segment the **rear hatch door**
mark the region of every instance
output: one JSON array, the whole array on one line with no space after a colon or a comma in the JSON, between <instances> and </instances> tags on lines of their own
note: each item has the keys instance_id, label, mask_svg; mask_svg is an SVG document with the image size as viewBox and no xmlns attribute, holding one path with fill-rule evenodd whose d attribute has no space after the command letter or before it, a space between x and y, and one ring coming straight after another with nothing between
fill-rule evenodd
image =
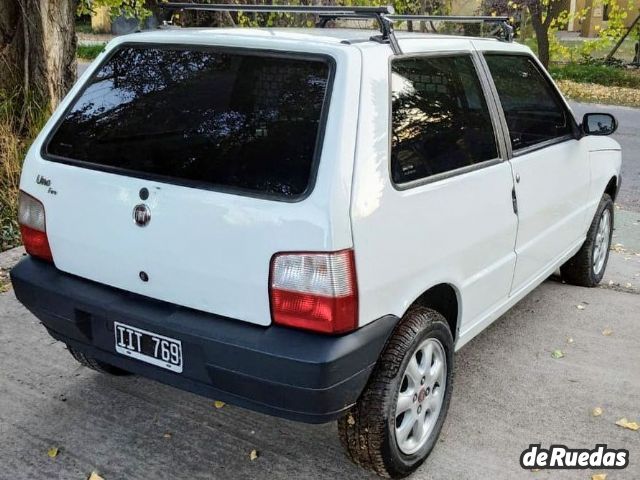
<instances>
[{"instance_id":1,"label":"rear hatch door","mask_svg":"<svg viewBox=\"0 0 640 480\"><path fill-rule=\"evenodd\" d=\"M350 230L337 239L331 232L331 210L324 207L332 179L317 180L336 62L329 54L296 53L209 46L191 46L123 43L107 54L44 135L38 152L31 152L23 174L22 188L45 203L47 231L56 266L64 271L119 288L188 307L264 325L271 323L268 293L269 264L274 252L297 250L330 250L350 247ZM346 151L353 153L352 133L345 133Z\"/></svg>"}]
</instances>

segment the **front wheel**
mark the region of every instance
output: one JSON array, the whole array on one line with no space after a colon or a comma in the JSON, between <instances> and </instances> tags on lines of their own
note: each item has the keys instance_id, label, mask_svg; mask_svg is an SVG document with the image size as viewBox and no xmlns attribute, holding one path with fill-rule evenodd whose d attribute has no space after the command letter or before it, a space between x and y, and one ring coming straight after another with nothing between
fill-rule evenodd
<instances>
[{"instance_id":1,"label":"front wheel","mask_svg":"<svg viewBox=\"0 0 640 480\"><path fill-rule=\"evenodd\" d=\"M608 260L613 229L614 211L614 204L609 194L604 194L600 202L587 234L585 242L579 251L561 267L561 273L562 279L571 284L580 286L591 287L597 286L603 278Z\"/></svg>"},{"instance_id":2,"label":"front wheel","mask_svg":"<svg viewBox=\"0 0 640 480\"><path fill-rule=\"evenodd\" d=\"M448 410L452 385L453 359L453 338L445 318L434 310L422 307L413 307L406 314L394 332L379 360L366 388L357 403L337 422L340 439L349 457L357 464L382 476L394 478L402 478L412 473L423 463L435 445Z\"/></svg>"}]
</instances>

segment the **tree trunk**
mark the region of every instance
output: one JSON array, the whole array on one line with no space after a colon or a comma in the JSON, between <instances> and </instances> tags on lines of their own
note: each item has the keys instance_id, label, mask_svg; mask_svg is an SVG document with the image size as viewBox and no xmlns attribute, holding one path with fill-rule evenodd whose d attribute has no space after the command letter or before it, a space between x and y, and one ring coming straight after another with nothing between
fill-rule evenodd
<instances>
[{"instance_id":1,"label":"tree trunk","mask_svg":"<svg viewBox=\"0 0 640 480\"><path fill-rule=\"evenodd\" d=\"M75 2L71 0L1 0L0 5L0 88L9 94L19 93L24 102L35 100L43 103L44 107L55 108L74 83L76 75L75 54L76 43L75 28Z\"/></svg>"},{"instance_id":2,"label":"tree trunk","mask_svg":"<svg viewBox=\"0 0 640 480\"><path fill-rule=\"evenodd\" d=\"M542 22L541 17L538 12L531 11L531 22L535 32L538 51L538 57L545 68L548 68L550 57L550 46L548 32L548 26Z\"/></svg>"}]
</instances>

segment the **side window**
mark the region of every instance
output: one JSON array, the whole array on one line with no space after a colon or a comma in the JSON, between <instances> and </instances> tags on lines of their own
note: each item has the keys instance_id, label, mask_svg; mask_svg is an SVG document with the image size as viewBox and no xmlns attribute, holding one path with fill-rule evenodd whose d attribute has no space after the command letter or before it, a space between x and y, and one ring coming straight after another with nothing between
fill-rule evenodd
<instances>
[{"instance_id":1,"label":"side window","mask_svg":"<svg viewBox=\"0 0 640 480\"><path fill-rule=\"evenodd\" d=\"M572 134L573 129L571 117L555 89L543 75L530 57L521 55L486 54L485 57L495 84L505 115L509 131L513 151Z\"/></svg>"},{"instance_id":2,"label":"side window","mask_svg":"<svg viewBox=\"0 0 640 480\"><path fill-rule=\"evenodd\" d=\"M392 178L395 183L404 183L480 163L498 157L496 140L489 112L476 72L470 56L462 55L445 57L413 57L392 61L392 141L391 162Z\"/></svg>"}]
</instances>

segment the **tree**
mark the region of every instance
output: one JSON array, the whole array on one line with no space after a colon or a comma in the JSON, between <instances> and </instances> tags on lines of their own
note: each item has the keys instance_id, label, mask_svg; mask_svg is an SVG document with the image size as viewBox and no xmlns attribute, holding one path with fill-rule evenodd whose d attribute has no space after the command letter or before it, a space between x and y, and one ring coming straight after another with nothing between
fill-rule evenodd
<instances>
[{"instance_id":1,"label":"tree","mask_svg":"<svg viewBox=\"0 0 640 480\"><path fill-rule=\"evenodd\" d=\"M538 50L538 57L545 67L547 67L550 59L550 31L554 30L561 18L567 16L566 12L563 8L566 4L561 0L523 0L519 1L507 0L483 0L482 4L482 8L486 14L501 15L506 15L510 17L518 17L522 18L522 14L525 9L528 10L532 27L535 31Z\"/></svg>"},{"instance_id":2,"label":"tree","mask_svg":"<svg viewBox=\"0 0 640 480\"><path fill-rule=\"evenodd\" d=\"M526 0L526 4L531 16L531 23L535 32L538 49L538 57L544 66L548 67L550 56L550 50L549 31L555 21L557 21L563 11L564 2L561 0Z\"/></svg>"},{"instance_id":3,"label":"tree","mask_svg":"<svg viewBox=\"0 0 640 480\"><path fill-rule=\"evenodd\" d=\"M157 5L156 0L77 0L77 13L83 15L91 13L95 7L108 7L112 17L123 15L130 18L134 17L142 20L151 14Z\"/></svg>"},{"instance_id":4,"label":"tree","mask_svg":"<svg viewBox=\"0 0 640 480\"><path fill-rule=\"evenodd\" d=\"M0 0L0 251L21 244L17 222L17 208L18 188L22 161L32 138L37 134L48 114L60 101L74 83L76 74L75 59L75 6L73 0Z\"/></svg>"},{"instance_id":5,"label":"tree","mask_svg":"<svg viewBox=\"0 0 640 480\"><path fill-rule=\"evenodd\" d=\"M75 3L71 0L3 0L0 4L0 89L7 95L19 95L24 104L33 100L37 101L45 108L54 108L73 84L76 76L75 57L76 42L74 21L75 17Z\"/></svg>"}]
</instances>

